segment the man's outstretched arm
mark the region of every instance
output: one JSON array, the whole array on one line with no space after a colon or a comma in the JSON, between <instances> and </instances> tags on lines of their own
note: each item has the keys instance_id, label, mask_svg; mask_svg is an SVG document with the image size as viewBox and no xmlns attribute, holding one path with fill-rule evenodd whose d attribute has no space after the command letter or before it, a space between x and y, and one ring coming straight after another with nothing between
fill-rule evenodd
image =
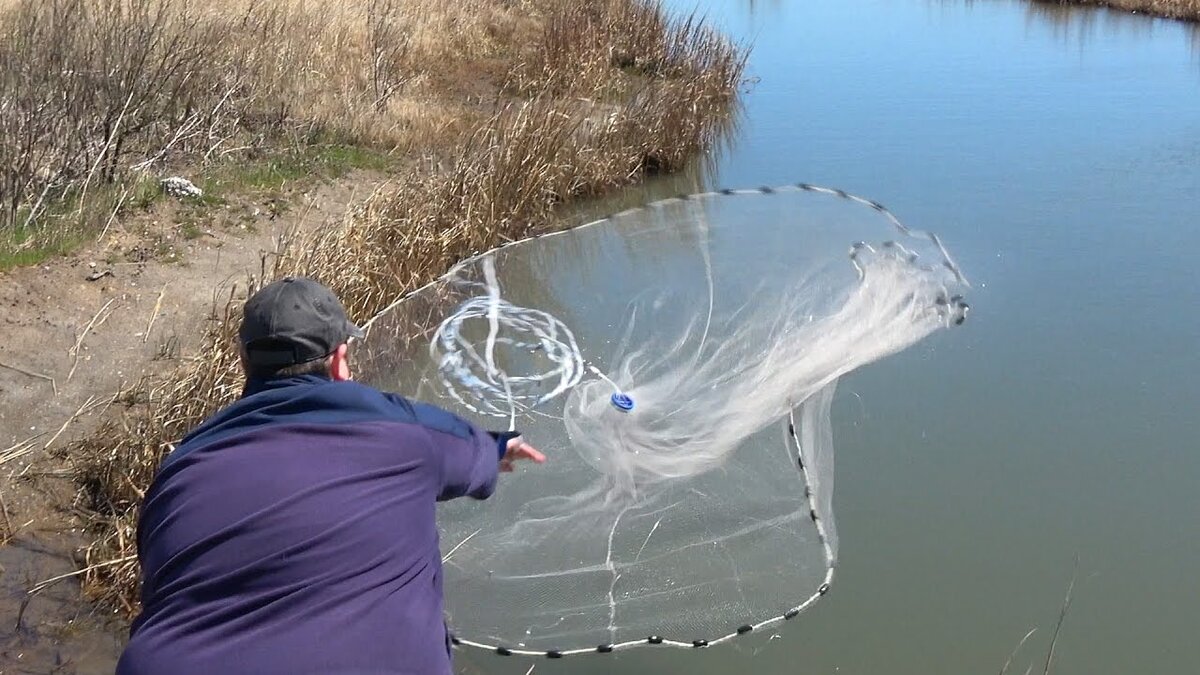
<instances>
[{"instance_id":1,"label":"man's outstretched arm","mask_svg":"<svg viewBox=\"0 0 1200 675\"><path fill-rule=\"evenodd\" d=\"M522 461L544 462L546 458L542 453L522 439L518 432L489 432L439 407L410 401L393 395L397 403L410 408L415 419L428 432L431 444L431 459L439 474L439 501L468 496L483 500L494 492L498 472L513 472L515 463Z\"/></svg>"},{"instance_id":2,"label":"man's outstretched arm","mask_svg":"<svg viewBox=\"0 0 1200 675\"><path fill-rule=\"evenodd\" d=\"M434 455L441 465L441 480L439 501L465 496L481 499L489 497L494 491L498 472L514 472L514 465L519 461L545 462L545 456L514 432L487 432L468 424L471 430L470 441L444 440L434 443ZM442 435L433 431L434 436Z\"/></svg>"}]
</instances>

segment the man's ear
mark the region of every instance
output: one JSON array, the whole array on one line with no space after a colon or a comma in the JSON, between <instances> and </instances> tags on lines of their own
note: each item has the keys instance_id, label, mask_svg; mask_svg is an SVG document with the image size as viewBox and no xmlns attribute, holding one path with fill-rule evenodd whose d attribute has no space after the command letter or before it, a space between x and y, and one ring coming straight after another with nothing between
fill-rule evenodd
<instances>
[{"instance_id":1,"label":"man's ear","mask_svg":"<svg viewBox=\"0 0 1200 675\"><path fill-rule=\"evenodd\" d=\"M344 343L337 347L330 358L330 374L333 380L338 381L347 381L352 379L348 355L348 345Z\"/></svg>"}]
</instances>

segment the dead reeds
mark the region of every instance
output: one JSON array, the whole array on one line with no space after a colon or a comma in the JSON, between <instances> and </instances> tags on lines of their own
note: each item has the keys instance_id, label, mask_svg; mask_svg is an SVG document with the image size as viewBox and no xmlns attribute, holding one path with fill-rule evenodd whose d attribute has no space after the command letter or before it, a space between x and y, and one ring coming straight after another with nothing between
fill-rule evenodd
<instances>
[{"instance_id":1,"label":"dead reeds","mask_svg":"<svg viewBox=\"0 0 1200 675\"><path fill-rule=\"evenodd\" d=\"M337 226L322 228L285 248L239 291L230 293L207 326L198 354L174 373L141 386L123 415L111 419L73 451L95 541L86 551L85 588L98 600L129 613L136 609L137 567L126 562L135 551L136 510L161 460L190 429L241 392L234 341L243 296L264 280L283 273L302 273L325 281L340 294L352 315L365 320L403 294L442 273L457 260L537 229L554 227L558 205L570 199L599 194L650 173L674 171L712 147L731 125L745 54L694 17L671 21L654 0L531 0L519 6L536 20L537 29L524 35L519 24L493 20L495 45L474 41L440 47L454 50L491 49L492 60L501 59L504 71L486 113L453 136L454 142L412 146L425 160L378 191ZM405 83L368 70L363 85L370 108L385 105ZM412 35L393 50L371 48L372 63L407 58L415 50L438 51ZM386 36L397 27L384 23L368 28L371 35ZM375 0L367 8L394 8L403 3ZM495 12L490 3L480 3L472 11Z\"/></svg>"},{"instance_id":2,"label":"dead reeds","mask_svg":"<svg viewBox=\"0 0 1200 675\"><path fill-rule=\"evenodd\" d=\"M1069 5L1083 5L1104 6L1116 9L1164 17L1194 21L1200 21L1200 0L1035 0L1046 4Z\"/></svg>"},{"instance_id":3,"label":"dead reeds","mask_svg":"<svg viewBox=\"0 0 1200 675\"><path fill-rule=\"evenodd\" d=\"M61 249L70 240L101 231L128 203L132 188L166 166L233 160L331 137L393 151L411 149L413 140L450 127L444 116L461 111L442 109L428 81L447 64L492 57L509 46L497 41L514 31L523 18L512 3L488 3L481 0L372 0L360 3L319 3L285 0L0 0L0 235L0 253L12 258L25 249Z\"/></svg>"}]
</instances>

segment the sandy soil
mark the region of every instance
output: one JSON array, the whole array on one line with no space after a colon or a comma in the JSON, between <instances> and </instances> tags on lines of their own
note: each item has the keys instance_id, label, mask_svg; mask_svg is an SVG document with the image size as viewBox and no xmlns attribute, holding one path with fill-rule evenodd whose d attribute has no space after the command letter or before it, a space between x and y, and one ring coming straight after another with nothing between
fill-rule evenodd
<instances>
[{"instance_id":1,"label":"sandy soil","mask_svg":"<svg viewBox=\"0 0 1200 675\"><path fill-rule=\"evenodd\" d=\"M31 596L28 591L40 582L78 569L73 557L81 541L77 523L69 509L74 491L61 453L68 443L93 428L119 391L148 373L168 370L194 350L204 325L236 289L244 288L247 276L258 272L263 256L275 250L279 236L294 227L308 228L340 218L356 195L363 196L376 177L358 174L334 183L295 188L284 196L292 208L278 217L253 200L234 201L219 208L238 213L225 227L215 227L187 240L174 218L173 205L166 204L71 257L0 274L0 305L3 309L0 367L0 449L29 447L30 453L0 465L0 497L3 501L0 545L0 673L111 673L121 647L123 626L79 602L79 584L71 577Z\"/></svg>"}]
</instances>

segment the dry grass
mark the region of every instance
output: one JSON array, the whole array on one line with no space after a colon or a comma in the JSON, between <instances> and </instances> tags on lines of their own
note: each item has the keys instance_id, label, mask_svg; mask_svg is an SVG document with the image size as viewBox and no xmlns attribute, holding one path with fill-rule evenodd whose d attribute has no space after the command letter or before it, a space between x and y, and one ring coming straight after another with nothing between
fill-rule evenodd
<instances>
[{"instance_id":1,"label":"dry grass","mask_svg":"<svg viewBox=\"0 0 1200 675\"><path fill-rule=\"evenodd\" d=\"M445 67L498 57L515 46L530 23L529 9L516 2L477 0L365 0L361 2L327 3L281 0L0 0L0 233L0 254L35 248L58 249L97 230L129 201L129 186L166 166L236 160L274 147L300 145L329 137L399 152L412 149L415 140L463 130L464 105L440 95Z\"/></svg>"},{"instance_id":2,"label":"dry grass","mask_svg":"<svg viewBox=\"0 0 1200 675\"><path fill-rule=\"evenodd\" d=\"M1041 2L1047 2L1051 4L1076 4L1106 6L1122 10L1172 18L1200 21L1200 0L1037 0Z\"/></svg>"},{"instance_id":3,"label":"dry grass","mask_svg":"<svg viewBox=\"0 0 1200 675\"><path fill-rule=\"evenodd\" d=\"M468 51L502 66L501 84L485 115L467 127L467 133L448 134L430 146L412 145L426 160L375 194L337 226L325 228L283 249L248 286L284 273L302 273L320 278L340 292L352 315L364 320L405 292L437 276L462 257L555 224L556 206L567 200L600 193L635 180L647 173L673 171L715 143L732 123L743 53L694 18L670 21L654 0L535 0L519 8L537 19L538 29L526 35L487 29L448 47L431 38L415 39L413 49L427 53ZM161 459L188 430L239 394L241 385L234 344L242 294L232 292L208 329L197 357L166 378L149 382L134 393L127 410L73 450L96 541L86 552L85 589L109 606L131 612L136 610L137 566L106 562L126 559L135 551L136 509ZM485 15L518 11L511 3L481 3L472 10ZM493 16L485 25L513 27Z\"/></svg>"}]
</instances>

